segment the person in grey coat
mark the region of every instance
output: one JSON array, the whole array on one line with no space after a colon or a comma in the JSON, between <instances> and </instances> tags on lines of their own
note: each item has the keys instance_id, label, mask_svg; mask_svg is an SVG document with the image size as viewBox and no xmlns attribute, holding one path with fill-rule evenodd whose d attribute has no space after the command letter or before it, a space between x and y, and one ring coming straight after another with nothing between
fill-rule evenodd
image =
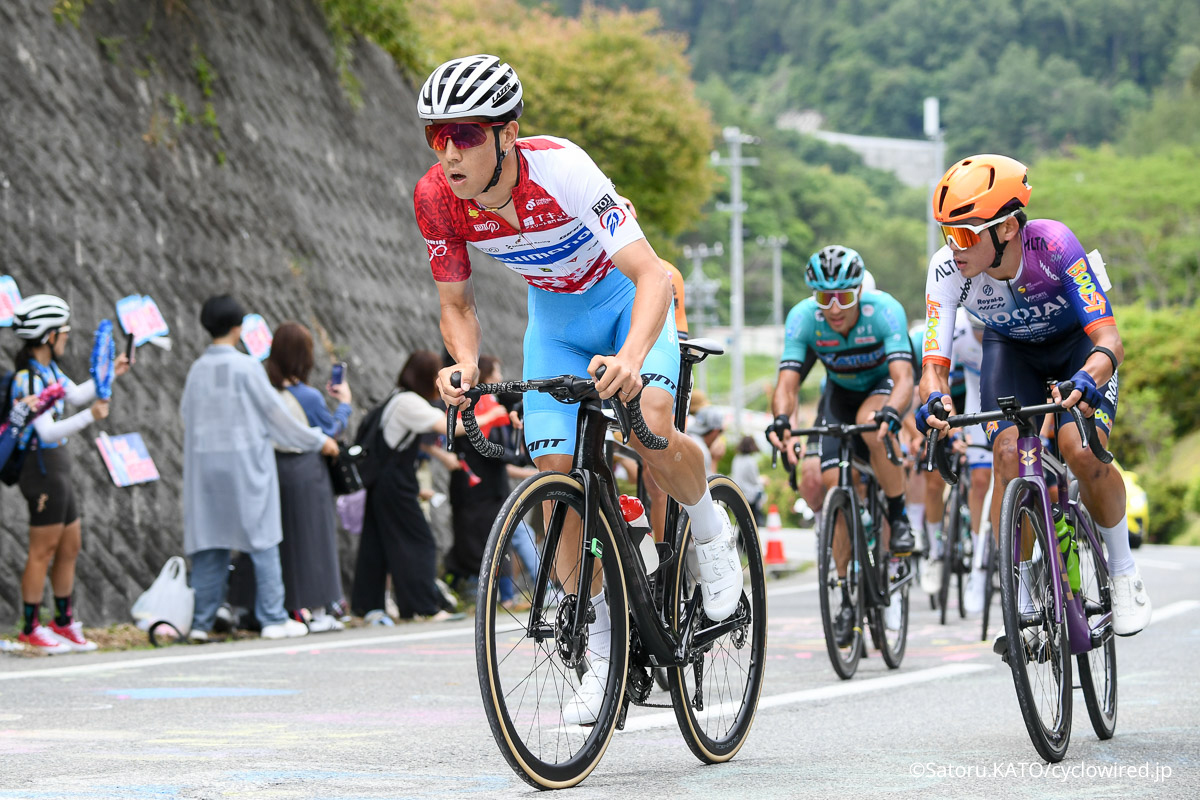
<instances>
[{"instance_id":1,"label":"person in grey coat","mask_svg":"<svg viewBox=\"0 0 1200 800\"><path fill-rule=\"evenodd\" d=\"M227 590L231 549L247 553L253 561L257 591L255 612L262 626L262 638L288 638L307 634L305 624L288 618L283 603L284 593L279 548L282 537L280 496L273 444L306 452L317 451L334 457L338 453L337 443L318 428L310 428L297 421L272 386L260 362L236 349L245 312L235 299L225 294L207 299L202 309L201 322L214 341L190 368L180 408L185 428L183 483L185 553L191 558L195 608L191 638L205 642Z\"/></svg>"}]
</instances>

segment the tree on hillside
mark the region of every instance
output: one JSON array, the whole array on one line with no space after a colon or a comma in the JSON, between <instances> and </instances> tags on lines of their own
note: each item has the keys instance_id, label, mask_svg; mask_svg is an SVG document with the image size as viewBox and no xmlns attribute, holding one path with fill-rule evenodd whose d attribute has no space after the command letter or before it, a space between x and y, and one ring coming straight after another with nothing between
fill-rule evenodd
<instances>
[{"instance_id":1,"label":"tree on hillside","mask_svg":"<svg viewBox=\"0 0 1200 800\"><path fill-rule=\"evenodd\" d=\"M522 135L541 133L569 138L584 148L624 194L637 204L639 219L655 246L669 255L668 237L694 224L711 193L715 176L708 162L715 132L708 111L696 97L681 36L660 32L657 14L587 10L577 19L558 18L543 10L525 8L515 0L497 0L484 4L462 0L414 0L411 13L431 47L428 69L453 56L476 52L492 52L514 65L525 89L525 112L520 121Z\"/></svg>"}]
</instances>

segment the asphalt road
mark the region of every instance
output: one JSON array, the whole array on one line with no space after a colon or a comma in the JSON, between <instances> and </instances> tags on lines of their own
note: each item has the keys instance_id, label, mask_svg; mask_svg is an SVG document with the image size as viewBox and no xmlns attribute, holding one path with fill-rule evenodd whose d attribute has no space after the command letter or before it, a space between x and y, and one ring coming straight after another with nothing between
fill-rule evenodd
<instances>
[{"instance_id":1,"label":"asphalt road","mask_svg":"<svg viewBox=\"0 0 1200 800\"><path fill-rule=\"evenodd\" d=\"M484 718L474 665L472 625L462 622L347 631L280 643L249 641L136 652L36 658L0 657L0 798L413 798L534 796L501 759ZM923 797L1200 797L1200 582L1200 550L1149 546L1136 552L1157 610L1155 622L1139 636L1118 641L1119 705L1117 735L1107 743L1096 740L1077 692L1071 749L1062 765L1047 768L1032 749L1020 716L1009 671L979 638L977 619L940 626L925 602L916 602L908 652L900 670L891 671L873 654L852 681L838 681L825 655L812 572L771 582L767 680L755 726L744 749L728 764L704 767L687 751L670 711L634 708L595 773L567 795L576 799L644 796L726 798Z\"/></svg>"}]
</instances>

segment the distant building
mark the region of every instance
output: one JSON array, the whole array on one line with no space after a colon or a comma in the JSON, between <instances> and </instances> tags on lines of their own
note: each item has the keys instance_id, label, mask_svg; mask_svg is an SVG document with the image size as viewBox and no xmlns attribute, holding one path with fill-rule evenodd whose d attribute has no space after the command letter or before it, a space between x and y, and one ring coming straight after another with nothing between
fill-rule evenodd
<instances>
[{"instance_id":1,"label":"distant building","mask_svg":"<svg viewBox=\"0 0 1200 800\"><path fill-rule=\"evenodd\" d=\"M812 110L785 112L776 119L777 127L810 135L832 144L843 145L859 154L867 166L892 172L904 184L911 187L928 188L931 184L931 176L940 175L942 168L937 162L938 156L935 143L925 139L905 139L865 136L821 130L824 119L820 113Z\"/></svg>"}]
</instances>

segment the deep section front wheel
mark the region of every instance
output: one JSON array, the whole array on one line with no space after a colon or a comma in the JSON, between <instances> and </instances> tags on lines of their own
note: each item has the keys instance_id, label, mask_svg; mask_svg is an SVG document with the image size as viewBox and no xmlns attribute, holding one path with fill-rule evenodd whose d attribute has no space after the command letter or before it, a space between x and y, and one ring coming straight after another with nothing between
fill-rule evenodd
<instances>
[{"instance_id":1,"label":"deep section front wheel","mask_svg":"<svg viewBox=\"0 0 1200 800\"><path fill-rule=\"evenodd\" d=\"M1037 752L1049 763L1062 761L1069 745L1072 719L1072 682L1070 649L1065 618L1060 614L1057 622L1052 585L1055 577L1049 561L1058 558L1057 542L1052 547L1046 528L1040 492L1027 479L1017 478L1010 482L1005 492L1000 518L1000 588L1008 658L1019 703L1029 736Z\"/></svg>"},{"instance_id":2,"label":"deep section front wheel","mask_svg":"<svg viewBox=\"0 0 1200 800\"><path fill-rule=\"evenodd\" d=\"M763 682L767 628L765 576L759 539L752 509L735 483L726 476L710 476L708 487L719 512L729 515L743 568L744 587L741 601L729 619L715 623L704 616L702 602L699 606L699 621L694 628L688 664L667 670L674 709L682 734L692 752L704 763L728 762L741 748L753 722ZM671 566L673 590L668 594L668 622L677 633L683 624L689 603L700 600L696 577L686 555ZM676 537L677 552L687 553L691 538L690 521L683 516Z\"/></svg>"},{"instance_id":3,"label":"deep section front wheel","mask_svg":"<svg viewBox=\"0 0 1200 800\"><path fill-rule=\"evenodd\" d=\"M594 528L586 533L586 547L599 558L611 629L610 658L599 658L585 624L579 631L573 623L579 603L590 604L584 613L595 613L588 596L579 597L578 586L584 551L578 534L584 510L583 487L576 479L560 473L544 472L525 480L504 503L490 534L482 562L476 612L476 651L478 674L485 712L502 755L518 775L537 788L566 788L583 780L598 764L613 734L625 687L629 633L629 619L624 579L605 517L596 513ZM603 673L605 689L594 725L579 725L565 713L582 681L577 670ZM517 564L517 537L527 537L537 544L538 564ZM510 579L516 592L510 601L501 603L501 584ZM552 566L540 588L536 577L547 558Z\"/></svg>"},{"instance_id":4,"label":"deep section front wheel","mask_svg":"<svg viewBox=\"0 0 1200 800\"><path fill-rule=\"evenodd\" d=\"M835 487L827 493L823 509L821 527L818 540L818 589L822 622L829 658L836 673L844 680L853 677L864 649L863 630L863 579L859 572L850 539L855 521L854 507L848 491L842 487ZM840 555L843 547L849 556L844 575L839 576L834 552L836 543Z\"/></svg>"}]
</instances>

